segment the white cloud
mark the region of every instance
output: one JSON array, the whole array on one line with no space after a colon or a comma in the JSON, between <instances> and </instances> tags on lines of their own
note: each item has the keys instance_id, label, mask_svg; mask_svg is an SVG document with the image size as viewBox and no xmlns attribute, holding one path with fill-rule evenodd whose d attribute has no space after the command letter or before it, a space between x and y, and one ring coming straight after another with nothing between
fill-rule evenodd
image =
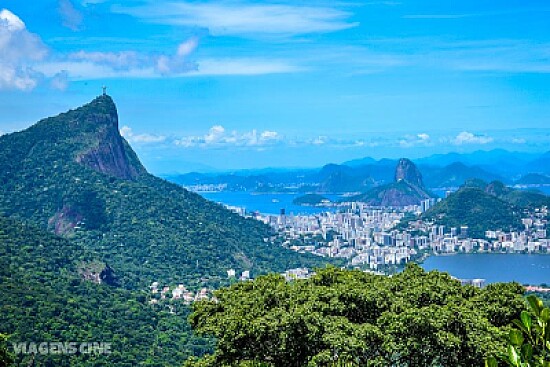
<instances>
[{"instance_id":1,"label":"white cloud","mask_svg":"<svg viewBox=\"0 0 550 367\"><path fill-rule=\"evenodd\" d=\"M425 133L421 133L416 136L422 141L428 141L430 138L431 137L427 134Z\"/></svg>"},{"instance_id":2,"label":"white cloud","mask_svg":"<svg viewBox=\"0 0 550 367\"><path fill-rule=\"evenodd\" d=\"M146 60L136 52L132 51L108 52L89 52L80 50L82 51L75 52L68 55L68 59L71 60L91 62L102 65L106 65L110 66L114 69L122 69L126 70L132 67L136 67Z\"/></svg>"},{"instance_id":3,"label":"white cloud","mask_svg":"<svg viewBox=\"0 0 550 367\"><path fill-rule=\"evenodd\" d=\"M95 66L101 66L104 71L95 78L117 75L125 76L132 75L145 75L145 71L150 72L149 77L181 74L198 69L196 63L188 61L187 58L196 48L199 40L194 37L178 45L175 54L153 55L145 54L132 51L106 52L95 52L81 51L72 53L68 55L68 59L75 62L92 64L92 70L95 72L100 71ZM78 68L83 65L73 65L73 68Z\"/></svg>"},{"instance_id":4,"label":"white cloud","mask_svg":"<svg viewBox=\"0 0 550 367\"><path fill-rule=\"evenodd\" d=\"M327 143L328 139L328 137L326 136L319 136L313 140L312 143L314 145L322 145Z\"/></svg>"},{"instance_id":5,"label":"white cloud","mask_svg":"<svg viewBox=\"0 0 550 367\"><path fill-rule=\"evenodd\" d=\"M144 5L135 7L113 6L113 11L132 15L150 22L162 24L208 28L213 35L293 35L323 32L331 32L355 27L359 23L347 21L351 13L331 8L303 6L295 6L279 4L247 4L216 2L203 3L187 2L150 1Z\"/></svg>"},{"instance_id":6,"label":"white cloud","mask_svg":"<svg viewBox=\"0 0 550 367\"><path fill-rule=\"evenodd\" d=\"M177 51L177 56L181 57L185 57L191 54L198 46L198 38L194 37L193 37L188 40L180 44L179 45Z\"/></svg>"},{"instance_id":7,"label":"white cloud","mask_svg":"<svg viewBox=\"0 0 550 367\"><path fill-rule=\"evenodd\" d=\"M150 143L160 143L165 141L166 137L161 135L147 134L148 133L140 134L135 134L131 128L127 126L123 126L120 130L121 135L127 140L132 143L141 143L145 144Z\"/></svg>"},{"instance_id":8,"label":"white cloud","mask_svg":"<svg viewBox=\"0 0 550 367\"><path fill-rule=\"evenodd\" d=\"M214 76L235 75L248 76L299 72L301 68L280 60L248 59L208 59L189 62L182 60L180 64L174 63L170 56L160 57L155 60L146 62L138 62L133 66L125 67L117 61L124 58L114 53L112 58L102 53L77 53L72 55L72 60L44 62L34 68L47 76L52 77L62 70L67 70L71 80L88 80L112 78L148 78L171 77L193 77ZM93 55L92 59L86 60L82 55ZM137 57L137 60L147 60L147 57ZM79 59L75 60L77 54Z\"/></svg>"},{"instance_id":9,"label":"white cloud","mask_svg":"<svg viewBox=\"0 0 550 367\"><path fill-rule=\"evenodd\" d=\"M455 145L474 144L487 144L493 142L494 139L492 137L477 135L472 134L474 133L464 131L460 133L450 141Z\"/></svg>"},{"instance_id":10,"label":"white cloud","mask_svg":"<svg viewBox=\"0 0 550 367\"><path fill-rule=\"evenodd\" d=\"M274 131L265 131L261 133L260 138L264 140L278 140L280 137L278 133Z\"/></svg>"},{"instance_id":11,"label":"white cloud","mask_svg":"<svg viewBox=\"0 0 550 367\"><path fill-rule=\"evenodd\" d=\"M198 61L198 68L195 72L190 72L189 75L204 76L227 75L262 75L271 74L292 73L304 70L301 68L282 60L275 60L255 59L251 58L247 59L239 58L227 58L223 59L206 59Z\"/></svg>"},{"instance_id":12,"label":"white cloud","mask_svg":"<svg viewBox=\"0 0 550 367\"><path fill-rule=\"evenodd\" d=\"M207 135L204 136L205 143L209 144L218 142L223 136L225 132L225 130L223 126L219 125L214 125L216 126L211 127Z\"/></svg>"},{"instance_id":13,"label":"white cloud","mask_svg":"<svg viewBox=\"0 0 550 367\"><path fill-rule=\"evenodd\" d=\"M58 10L62 18L62 25L74 31L76 31L80 29L83 19L82 15L74 6L70 0L59 0L59 6Z\"/></svg>"},{"instance_id":14,"label":"white cloud","mask_svg":"<svg viewBox=\"0 0 550 367\"><path fill-rule=\"evenodd\" d=\"M204 136L188 136L179 138L174 140L174 144L180 146L188 148L193 147L256 147L273 145L281 141L283 138L278 132L267 130L260 132L255 129L245 132L239 132L234 130L229 133L222 125L213 125Z\"/></svg>"},{"instance_id":15,"label":"white cloud","mask_svg":"<svg viewBox=\"0 0 550 367\"><path fill-rule=\"evenodd\" d=\"M426 133L418 133L420 134L412 135L408 135L404 137L405 138L399 140L399 145L404 148L413 147L421 145L427 145L431 144L430 136Z\"/></svg>"},{"instance_id":16,"label":"white cloud","mask_svg":"<svg viewBox=\"0 0 550 367\"><path fill-rule=\"evenodd\" d=\"M527 142L526 139L522 138L514 138L510 141L514 144L525 144Z\"/></svg>"},{"instance_id":17,"label":"white cloud","mask_svg":"<svg viewBox=\"0 0 550 367\"><path fill-rule=\"evenodd\" d=\"M0 12L0 19L5 27L10 31L20 31L25 30L26 27L23 21L13 13L6 9L2 9Z\"/></svg>"},{"instance_id":18,"label":"white cloud","mask_svg":"<svg viewBox=\"0 0 550 367\"><path fill-rule=\"evenodd\" d=\"M32 90L38 83L42 76L31 66L33 62L43 59L47 53L47 49L41 41L39 37L27 31L24 22L18 17L7 9L0 10L0 89Z\"/></svg>"}]
</instances>

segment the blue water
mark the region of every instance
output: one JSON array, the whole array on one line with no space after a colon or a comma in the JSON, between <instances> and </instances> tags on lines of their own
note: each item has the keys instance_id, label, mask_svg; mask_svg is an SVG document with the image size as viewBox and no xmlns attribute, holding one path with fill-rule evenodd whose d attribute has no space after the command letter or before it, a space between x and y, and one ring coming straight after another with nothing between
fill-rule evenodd
<instances>
[{"instance_id":1,"label":"blue water","mask_svg":"<svg viewBox=\"0 0 550 367\"><path fill-rule=\"evenodd\" d=\"M538 285L544 283L550 284L550 255L534 254L529 255L525 254L459 254L448 256L431 256L423 262L422 267L427 270L438 270L446 272L458 278L469 279L479 278L486 279L487 283L516 281L522 284L527 284Z\"/></svg>"},{"instance_id":2,"label":"blue water","mask_svg":"<svg viewBox=\"0 0 550 367\"><path fill-rule=\"evenodd\" d=\"M292 214L311 214L329 211L335 211L336 209L332 207L325 208L323 207L312 207L295 205L291 203L296 198L304 194L289 194L285 193L269 194L256 194L248 192L209 192L207 193L199 193L205 198L209 200L233 206L244 207L248 211L258 211L263 214L279 214L283 207L287 215ZM336 200L340 197L336 195L322 195L329 199Z\"/></svg>"}]
</instances>

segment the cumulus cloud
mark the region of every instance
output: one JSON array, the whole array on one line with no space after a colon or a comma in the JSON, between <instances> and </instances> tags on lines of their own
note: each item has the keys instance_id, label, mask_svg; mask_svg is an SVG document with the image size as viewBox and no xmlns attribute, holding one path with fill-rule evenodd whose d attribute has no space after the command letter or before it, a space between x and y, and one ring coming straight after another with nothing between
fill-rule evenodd
<instances>
[{"instance_id":1,"label":"cumulus cloud","mask_svg":"<svg viewBox=\"0 0 550 367\"><path fill-rule=\"evenodd\" d=\"M430 137L431 136L426 133L418 133L420 134L412 135L408 135L403 138L404 139L399 140L399 145L406 148L408 147L412 147L422 145L429 145L431 142Z\"/></svg>"},{"instance_id":2,"label":"cumulus cloud","mask_svg":"<svg viewBox=\"0 0 550 367\"><path fill-rule=\"evenodd\" d=\"M235 130L228 132L222 125L214 125L209 129L207 133L201 136L188 136L173 140L175 144L182 147L222 147L226 146L229 147L233 146L242 147L257 147L273 145L282 140L283 138L278 132L267 130L259 132L255 129L245 132L239 132Z\"/></svg>"},{"instance_id":3,"label":"cumulus cloud","mask_svg":"<svg viewBox=\"0 0 550 367\"><path fill-rule=\"evenodd\" d=\"M74 31L78 31L80 29L83 19L82 15L74 6L70 0L59 0L59 4L58 11L62 18L62 25Z\"/></svg>"},{"instance_id":4,"label":"cumulus cloud","mask_svg":"<svg viewBox=\"0 0 550 367\"><path fill-rule=\"evenodd\" d=\"M0 10L0 89L7 89L30 90L35 88L42 76L32 66L33 62L44 59L47 53L47 49L38 36L28 32L24 23L21 19L7 9Z\"/></svg>"},{"instance_id":5,"label":"cumulus cloud","mask_svg":"<svg viewBox=\"0 0 550 367\"><path fill-rule=\"evenodd\" d=\"M493 142L494 139L491 137L479 135L476 135L470 132L462 131L464 132L459 133L456 137L451 140L452 143L456 145L475 144L487 144Z\"/></svg>"},{"instance_id":6,"label":"cumulus cloud","mask_svg":"<svg viewBox=\"0 0 550 367\"><path fill-rule=\"evenodd\" d=\"M131 128L127 126L123 126L120 130L121 135L127 140L132 143L141 143L145 144L150 143L160 143L165 141L166 137L161 135L157 135L145 133L141 134L135 134Z\"/></svg>"}]
</instances>

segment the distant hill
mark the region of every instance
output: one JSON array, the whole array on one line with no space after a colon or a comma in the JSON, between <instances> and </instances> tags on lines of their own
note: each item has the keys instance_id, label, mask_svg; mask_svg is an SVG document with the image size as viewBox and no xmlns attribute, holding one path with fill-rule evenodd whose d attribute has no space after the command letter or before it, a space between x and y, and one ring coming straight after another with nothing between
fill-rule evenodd
<instances>
[{"instance_id":1,"label":"distant hill","mask_svg":"<svg viewBox=\"0 0 550 367\"><path fill-rule=\"evenodd\" d=\"M475 238L484 238L486 230L516 230L521 228L521 210L513 205L488 193L481 189L473 187L464 187L450 195L423 214L423 218L427 220L433 220L440 224L451 227L469 226L469 235Z\"/></svg>"},{"instance_id":2,"label":"distant hill","mask_svg":"<svg viewBox=\"0 0 550 367\"><path fill-rule=\"evenodd\" d=\"M229 191L241 190L262 192L273 191L311 192L322 193L364 192L371 188L393 182L397 160L389 159L376 160L368 157L337 164L331 163L317 169L264 169L202 174L192 173L167 177L171 181L186 186L201 184L226 184ZM489 151L478 151L470 153L454 153L440 154L414 160L423 174L425 187L431 188L452 187L460 187L467 179L478 178L488 182L496 180L510 184L525 174L538 172L542 175L550 175L547 171L550 167L550 153L543 154L516 152L497 149Z\"/></svg>"},{"instance_id":3,"label":"distant hill","mask_svg":"<svg viewBox=\"0 0 550 367\"><path fill-rule=\"evenodd\" d=\"M458 153L454 152L443 154L436 154L426 157L414 160L420 165L445 166L455 162L459 162L471 166L480 166L491 171L499 167L506 168L505 163L508 169L512 167L514 171L534 159L538 158L541 154L520 152L513 152L502 149L496 149L492 150L479 150L469 153Z\"/></svg>"},{"instance_id":4,"label":"distant hill","mask_svg":"<svg viewBox=\"0 0 550 367\"><path fill-rule=\"evenodd\" d=\"M550 197L542 193L529 191L515 190L498 181L487 183L477 178L466 182L460 189L443 200L423 215L424 219L433 220L444 225L458 227L464 225L468 226L471 235L483 237L486 230L499 230L521 229L521 213L527 209L539 208L543 206L550 206Z\"/></svg>"},{"instance_id":5,"label":"distant hill","mask_svg":"<svg viewBox=\"0 0 550 367\"><path fill-rule=\"evenodd\" d=\"M458 187L464 184L468 179L477 178L485 181L504 180L498 175L494 174L476 166L468 166L460 162L454 162L443 167L436 167L420 166L424 174L424 179L427 187L433 188L448 187Z\"/></svg>"},{"instance_id":6,"label":"distant hill","mask_svg":"<svg viewBox=\"0 0 550 367\"><path fill-rule=\"evenodd\" d=\"M272 234L269 227L257 221L243 218L178 186L148 174L129 145L119 134L116 108L110 96L101 96L84 106L60 115L42 120L24 131L0 137L0 207L6 215L35 224L72 240L97 254L101 260L109 264L119 276L120 285L132 289L142 289L155 281L166 283L182 283L192 286L208 285L214 287L227 280L226 270L232 268L238 271L249 270L254 274L270 271L279 271L300 266L314 266L324 264L323 260L317 257L298 254L266 241Z\"/></svg>"},{"instance_id":7,"label":"distant hill","mask_svg":"<svg viewBox=\"0 0 550 367\"><path fill-rule=\"evenodd\" d=\"M539 173L544 174L550 175L550 151L531 161L527 166L529 172Z\"/></svg>"},{"instance_id":8,"label":"distant hill","mask_svg":"<svg viewBox=\"0 0 550 367\"><path fill-rule=\"evenodd\" d=\"M151 307L143 291L131 291L110 286L103 282L99 285L100 275L91 271L107 267L94 255L76 243L53 235L43 230L0 215L0 310L0 333L11 335L10 342L50 341L65 342L74 341L111 343L112 355L93 355L79 354L71 356L51 354L36 355L35 366L69 366L74 367L95 365L124 366L148 364L153 354L155 366L169 366L178 365L189 356L210 351L213 343L193 335L186 319L189 309L182 305L174 307L175 313ZM30 356L19 356L18 365L29 366ZM95 275L96 282L84 280L85 275L92 280Z\"/></svg>"},{"instance_id":9,"label":"distant hill","mask_svg":"<svg viewBox=\"0 0 550 367\"><path fill-rule=\"evenodd\" d=\"M377 160L376 159L369 157L365 157L363 158L355 159L344 162L342 165L353 167L376 164Z\"/></svg>"},{"instance_id":10,"label":"distant hill","mask_svg":"<svg viewBox=\"0 0 550 367\"><path fill-rule=\"evenodd\" d=\"M536 173L530 173L521 177L519 180L515 181L515 184L526 185L533 185L550 184L550 176L545 175Z\"/></svg>"},{"instance_id":11,"label":"distant hill","mask_svg":"<svg viewBox=\"0 0 550 367\"><path fill-rule=\"evenodd\" d=\"M413 162L407 159L400 159L395 169L395 173L394 182L374 188L362 194L350 197L345 201L360 201L375 206L393 206L395 207L420 204L420 201L433 197L424 189L422 175Z\"/></svg>"}]
</instances>

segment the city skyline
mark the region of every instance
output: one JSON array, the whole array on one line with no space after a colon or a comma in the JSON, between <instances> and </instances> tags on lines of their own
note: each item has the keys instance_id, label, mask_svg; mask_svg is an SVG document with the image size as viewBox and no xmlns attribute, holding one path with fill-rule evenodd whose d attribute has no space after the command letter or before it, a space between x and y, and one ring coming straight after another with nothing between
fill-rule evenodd
<instances>
[{"instance_id":1,"label":"city skyline","mask_svg":"<svg viewBox=\"0 0 550 367\"><path fill-rule=\"evenodd\" d=\"M130 142L151 172L180 171L189 166L221 169L311 166L369 156L376 158L419 157L439 153L496 149L542 153L548 150L550 100L550 26L547 21L550 8L544 1L443 4L433 1L314 2L228 1L217 2L187 1L40 0L32 4L6 0L0 7L0 134L21 130L43 118L89 102L105 86L119 108L121 134Z\"/></svg>"}]
</instances>

